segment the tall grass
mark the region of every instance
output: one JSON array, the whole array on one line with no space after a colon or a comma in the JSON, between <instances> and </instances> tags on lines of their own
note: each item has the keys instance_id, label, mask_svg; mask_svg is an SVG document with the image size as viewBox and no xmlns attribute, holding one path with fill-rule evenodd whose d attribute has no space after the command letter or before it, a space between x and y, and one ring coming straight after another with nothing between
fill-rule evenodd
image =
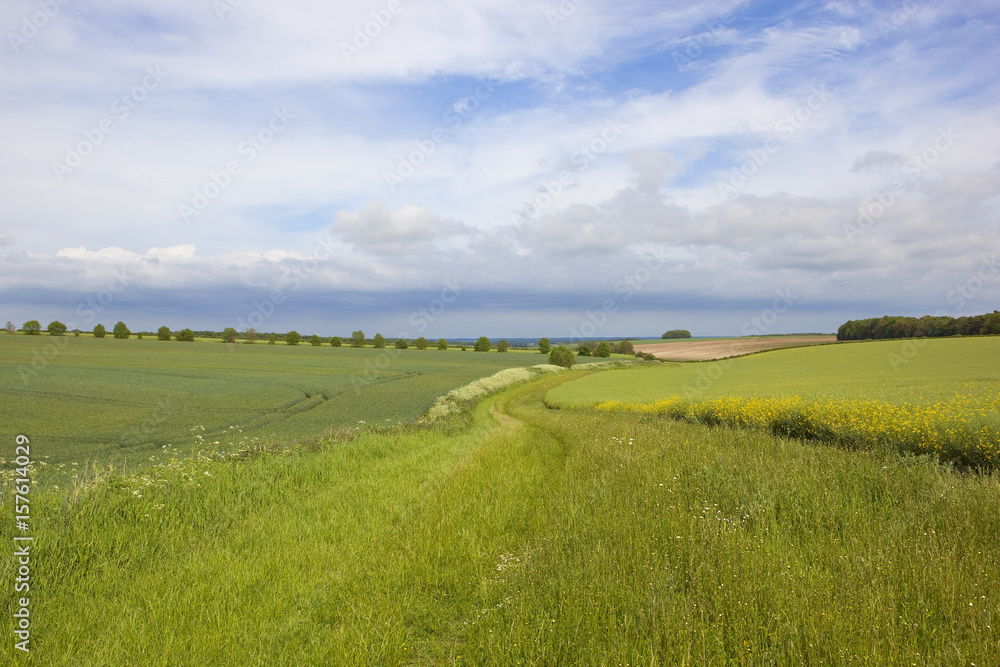
<instances>
[{"instance_id":1,"label":"tall grass","mask_svg":"<svg viewBox=\"0 0 1000 667\"><path fill-rule=\"evenodd\" d=\"M543 425L550 438L565 445L568 455L554 492L544 509L546 530L527 546L523 565L512 578L509 596L514 599L471 639L482 661L545 664L833 664L995 664L1000 658L998 553L1000 480L996 474L962 475L928 457L902 457L890 452L853 452L805 445L749 430L704 427L650 416L589 414L578 411L541 412L529 402L510 413Z\"/></svg>"},{"instance_id":2,"label":"tall grass","mask_svg":"<svg viewBox=\"0 0 1000 667\"><path fill-rule=\"evenodd\" d=\"M518 386L476 405L467 428L413 427L365 432L303 448L261 448L236 456L179 459L129 476L107 472L74 489L39 489L33 500L32 651L25 664L512 665L679 664L998 664L1000 476L960 474L927 458L814 447L752 431L695 425L644 415L545 410L540 397L576 373L563 373ZM10 637L13 585L0 596L5 636ZM13 527L11 503L0 510L0 538L10 543ZM0 563L4 582L13 581L13 558ZM7 659L14 655L10 640L0 644Z\"/></svg>"}]
</instances>

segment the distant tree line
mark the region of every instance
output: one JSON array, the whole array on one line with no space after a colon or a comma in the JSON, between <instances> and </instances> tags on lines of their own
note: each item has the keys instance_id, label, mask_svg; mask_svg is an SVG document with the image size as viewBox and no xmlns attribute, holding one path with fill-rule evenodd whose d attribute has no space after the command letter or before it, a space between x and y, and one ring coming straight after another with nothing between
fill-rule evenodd
<instances>
[{"instance_id":1,"label":"distant tree line","mask_svg":"<svg viewBox=\"0 0 1000 667\"><path fill-rule=\"evenodd\" d=\"M692 336L689 330L671 330L666 332L661 335L661 339L676 339L691 338Z\"/></svg>"},{"instance_id":2,"label":"distant tree line","mask_svg":"<svg viewBox=\"0 0 1000 667\"><path fill-rule=\"evenodd\" d=\"M837 334L837 341L894 339L917 337L945 337L959 335L966 336L1000 334L1000 310L987 314L955 318L948 316L924 316L919 318L902 316L887 316L857 320L850 320L839 327Z\"/></svg>"},{"instance_id":3,"label":"distant tree line","mask_svg":"<svg viewBox=\"0 0 1000 667\"><path fill-rule=\"evenodd\" d=\"M284 333L261 333L250 327L240 333L234 327L228 327L221 332L204 330L198 331L187 328L174 332L167 326L160 326L155 335L158 341L194 342L196 338L215 339L228 344L236 343L242 338L244 343L252 344L265 339L268 344L275 344L279 341L294 347L304 340L302 335L295 330ZM390 342L396 349L405 350L412 345L419 350L426 350L431 344L424 336L419 337L412 342L404 338L388 339L378 332L369 340L363 331L357 329L348 340L337 336L324 339L315 333L307 339L310 345L319 346L328 343L333 347L342 347L345 343L358 349L370 345L377 349L385 349ZM625 340L616 344L606 341L585 341L578 343L575 356L609 357L613 354L633 355L652 360L652 355L637 353L630 341ZM115 339L129 339L133 334L125 323L119 320L111 331ZM488 337L480 336L472 346L474 351L488 352L495 348ZM36 319L24 323L21 330L28 335L39 335L43 328ZM49 335L58 336L65 335L67 326L54 320L47 328ZM549 339L543 337L538 342L538 351L548 356L554 348ZM92 331L94 338L105 338L109 332L103 324L98 323ZM495 345L496 352L507 353L513 346L505 339L501 339ZM439 350L449 350L449 341L440 337L434 346ZM560 352L556 356L561 360L565 360L565 351L574 352L565 346L560 346ZM13 323L8 321L6 327L7 333L14 333L16 329ZM143 332L134 334L139 338L143 338ZM466 351L466 345L460 345L461 351ZM73 330L78 336L80 331Z\"/></svg>"}]
</instances>

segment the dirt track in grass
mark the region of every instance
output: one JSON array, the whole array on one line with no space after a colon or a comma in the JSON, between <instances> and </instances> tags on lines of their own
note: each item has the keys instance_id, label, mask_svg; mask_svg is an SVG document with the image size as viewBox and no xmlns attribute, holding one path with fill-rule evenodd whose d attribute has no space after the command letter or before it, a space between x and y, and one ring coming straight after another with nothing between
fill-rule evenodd
<instances>
[{"instance_id":1,"label":"dirt track in grass","mask_svg":"<svg viewBox=\"0 0 1000 667\"><path fill-rule=\"evenodd\" d=\"M727 339L687 339L656 343L635 344L636 351L652 354L660 359L672 361L705 361L749 354L768 350L831 343L836 341L836 335L805 336L750 337Z\"/></svg>"}]
</instances>

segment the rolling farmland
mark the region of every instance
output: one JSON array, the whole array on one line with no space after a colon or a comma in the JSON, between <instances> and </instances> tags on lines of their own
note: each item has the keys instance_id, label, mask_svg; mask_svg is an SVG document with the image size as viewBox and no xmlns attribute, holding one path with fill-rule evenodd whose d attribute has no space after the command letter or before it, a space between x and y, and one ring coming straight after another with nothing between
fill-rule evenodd
<instances>
[{"instance_id":1,"label":"rolling farmland","mask_svg":"<svg viewBox=\"0 0 1000 667\"><path fill-rule=\"evenodd\" d=\"M11 380L0 389L0 437L11 439L17 433L30 434L53 465L96 461L137 466L166 447L182 451L235 449L263 441L315 439L327 432L350 428L386 427L415 420L443 393L501 369L543 363L544 357L536 352L484 353L411 349L405 350L298 345L196 343L37 336L1 336L0 341L0 373ZM49 361L40 353L58 350Z\"/></svg>"},{"instance_id":2,"label":"rolling farmland","mask_svg":"<svg viewBox=\"0 0 1000 667\"><path fill-rule=\"evenodd\" d=\"M926 459L814 446L749 430L719 428L613 412L544 409L542 397L581 372L551 374L481 401L462 429L404 428L360 432L352 441L331 440L309 449L262 450L237 459L179 458L127 476L107 472L69 489L33 491L32 650L53 663L122 665L146 662L217 664L566 665L797 664L996 664L1000 658L1000 567L996 547L1000 478L995 474L961 474ZM12 502L0 511L0 538L9 541L15 533ZM0 561L3 576L13 581L15 560ZM597 373L606 378L639 371ZM8 641L0 655L13 655Z\"/></svg>"},{"instance_id":3,"label":"rolling farmland","mask_svg":"<svg viewBox=\"0 0 1000 667\"><path fill-rule=\"evenodd\" d=\"M856 343L775 351L738 359L727 359L704 364L674 364L659 368L629 370L589 377L560 387L546 397L550 405L566 407L596 405L599 409L644 414L659 414L685 420L761 428L777 434L824 440L861 448L881 446L917 453L930 453L967 464L993 466L1000 464L1000 337L983 337Z\"/></svg>"}]
</instances>

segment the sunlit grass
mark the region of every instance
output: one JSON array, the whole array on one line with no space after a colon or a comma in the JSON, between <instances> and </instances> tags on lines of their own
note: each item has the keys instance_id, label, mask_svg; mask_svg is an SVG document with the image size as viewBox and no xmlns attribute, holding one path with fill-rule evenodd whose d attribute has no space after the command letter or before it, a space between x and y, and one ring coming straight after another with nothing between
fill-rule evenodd
<instances>
[{"instance_id":1,"label":"sunlit grass","mask_svg":"<svg viewBox=\"0 0 1000 667\"><path fill-rule=\"evenodd\" d=\"M132 475L93 469L82 483L33 495L32 654L18 658L27 664L510 665L1000 664L999 476L956 472L930 458L812 446L750 429L712 428L643 414L545 409L540 398L574 373L550 375L480 402L463 428L418 427L365 431L305 447L258 446L229 456L179 456ZM10 542L13 526L10 502L0 510L0 539ZM2 560L3 581L12 581L13 558ZM9 585L0 600L12 610L14 591ZM0 652L12 657L11 641Z\"/></svg>"}]
</instances>

